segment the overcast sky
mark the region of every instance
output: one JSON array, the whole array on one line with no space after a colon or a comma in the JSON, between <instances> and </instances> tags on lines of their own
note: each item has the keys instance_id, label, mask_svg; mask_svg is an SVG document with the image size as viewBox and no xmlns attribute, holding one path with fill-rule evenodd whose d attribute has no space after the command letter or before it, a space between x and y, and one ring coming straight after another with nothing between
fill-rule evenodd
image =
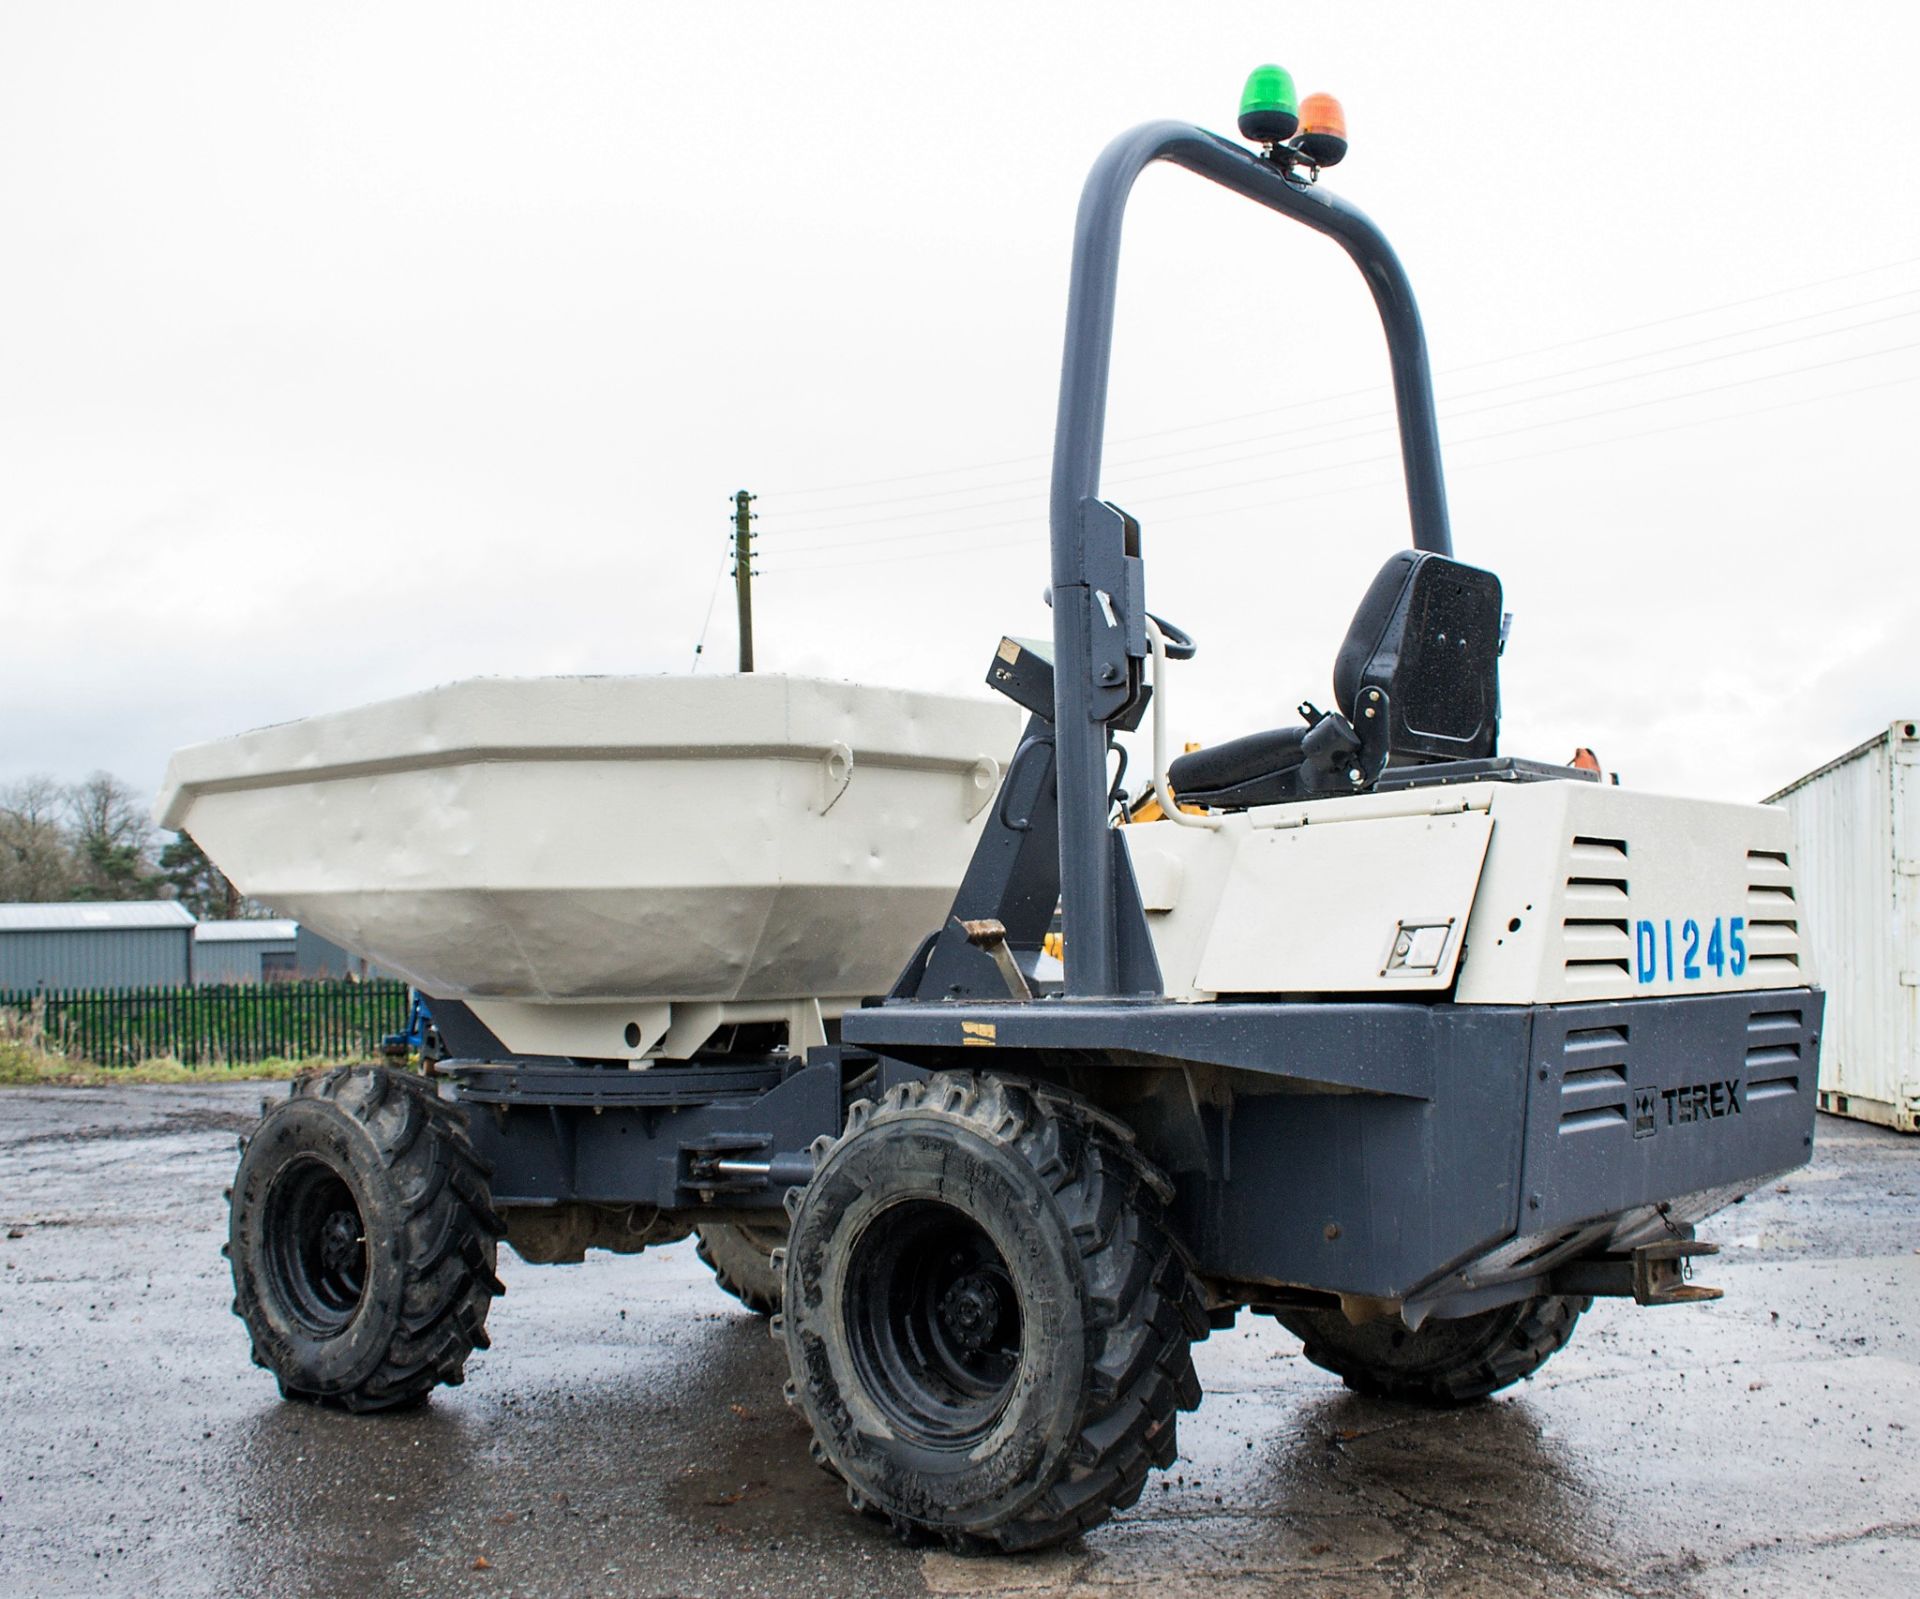
<instances>
[{"instance_id":1,"label":"overcast sky","mask_svg":"<svg viewBox=\"0 0 1920 1599\"><path fill-rule=\"evenodd\" d=\"M1559 759L1586 743L1637 786L1752 799L1920 706L1914 464L1920 445L1920 12L1907 5L1040 5L96 6L15 1L0 11L0 777L109 769L150 791L174 746L477 674L687 672L723 565L733 489L758 492L760 666L962 691L979 682L1000 633L1045 633L1045 491L1073 210L1084 171L1112 134L1164 115L1230 132L1245 71L1270 58L1346 102L1353 154L1326 180L1380 222L1413 275L1438 371L1457 554L1500 573L1515 620L1504 676L1507 750ZM1129 218L1105 489L1146 525L1149 603L1198 635L1201 656L1171 684L1175 736L1212 740L1287 722L1302 695L1328 702L1331 660L1368 576L1406 535L1378 330L1361 280L1332 245L1180 172L1149 173ZM719 592L702 671L732 665L732 607Z\"/></svg>"}]
</instances>

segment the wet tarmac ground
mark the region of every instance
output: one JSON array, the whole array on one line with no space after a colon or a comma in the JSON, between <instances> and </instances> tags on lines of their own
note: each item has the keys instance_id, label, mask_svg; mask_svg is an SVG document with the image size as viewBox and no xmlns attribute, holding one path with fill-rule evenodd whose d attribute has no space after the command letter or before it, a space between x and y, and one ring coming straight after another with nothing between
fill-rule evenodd
<instances>
[{"instance_id":1,"label":"wet tarmac ground","mask_svg":"<svg viewBox=\"0 0 1920 1599\"><path fill-rule=\"evenodd\" d=\"M654 1596L729 1595L1313 1596L1670 1594L1903 1596L1920 1595L1920 1140L1822 1117L1814 1165L1718 1217L1708 1231L1728 1248L1700 1274L1729 1293L1719 1304L1650 1310L1603 1301L1539 1378L1472 1410L1435 1415L1350 1396L1271 1321L1250 1316L1197 1351L1208 1401L1181 1425L1181 1459L1132 1510L1071 1548L1028 1559L971 1560L905 1547L847 1509L837 1485L808 1463L805 1431L779 1399L784 1366L761 1324L719 1293L687 1245L572 1267L529 1267L502 1251L507 1287L465 1385L406 1415L360 1419L281 1403L230 1313L221 1194L260 1089L0 1090L0 1595Z\"/></svg>"}]
</instances>

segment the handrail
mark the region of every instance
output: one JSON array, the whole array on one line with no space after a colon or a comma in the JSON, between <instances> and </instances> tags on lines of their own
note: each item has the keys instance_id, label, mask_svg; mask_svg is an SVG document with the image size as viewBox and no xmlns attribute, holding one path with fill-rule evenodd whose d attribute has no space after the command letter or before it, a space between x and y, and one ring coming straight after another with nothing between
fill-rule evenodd
<instances>
[{"instance_id":1,"label":"handrail","mask_svg":"<svg viewBox=\"0 0 1920 1599\"><path fill-rule=\"evenodd\" d=\"M1151 740L1152 790L1165 817L1180 825L1205 829L1216 829L1223 825L1221 818L1208 814L1191 814L1178 805L1169 785L1166 752L1166 654L1164 634L1158 620L1148 615L1146 624L1152 658Z\"/></svg>"}]
</instances>

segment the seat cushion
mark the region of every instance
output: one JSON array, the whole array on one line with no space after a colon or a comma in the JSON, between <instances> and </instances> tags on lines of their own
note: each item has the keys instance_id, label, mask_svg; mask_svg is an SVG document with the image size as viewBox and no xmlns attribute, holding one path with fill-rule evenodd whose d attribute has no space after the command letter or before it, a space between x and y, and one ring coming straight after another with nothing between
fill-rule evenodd
<instances>
[{"instance_id":1,"label":"seat cushion","mask_svg":"<svg viewBox=\"0 0 1920 1599\"><path fill-rule=\"evenodd\" d=\"M1298 798L1298 774L1304 757L1303 744L1308 728L1302 724L1246 736L1185 754L1169 763L1168 782L1178 800L1199 804L1242 806L1279 803Z\"/></svg>"}]
</instances>

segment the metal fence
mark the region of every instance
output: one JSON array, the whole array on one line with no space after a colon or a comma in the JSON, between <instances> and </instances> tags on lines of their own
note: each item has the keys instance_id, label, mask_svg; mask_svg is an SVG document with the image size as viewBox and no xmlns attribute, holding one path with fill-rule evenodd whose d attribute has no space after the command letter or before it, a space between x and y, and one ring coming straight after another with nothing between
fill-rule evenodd
<instances>
[{"instance_id":1,"label":"metal fence","mask_svg":"<svg viewBox=\"0 0 1920 1599\"><path fill-rule=\"evenodd\" d=\"M373 1056L383 1036L404 1029L408 1008L408 985L392 981L314 981L112 991L0 991L0 1006L32 1016L48 1045L68 1055L104 1066L122 1066L161 1055L194 1064L288 1058Z\"/></svg>"}]
</instances>

